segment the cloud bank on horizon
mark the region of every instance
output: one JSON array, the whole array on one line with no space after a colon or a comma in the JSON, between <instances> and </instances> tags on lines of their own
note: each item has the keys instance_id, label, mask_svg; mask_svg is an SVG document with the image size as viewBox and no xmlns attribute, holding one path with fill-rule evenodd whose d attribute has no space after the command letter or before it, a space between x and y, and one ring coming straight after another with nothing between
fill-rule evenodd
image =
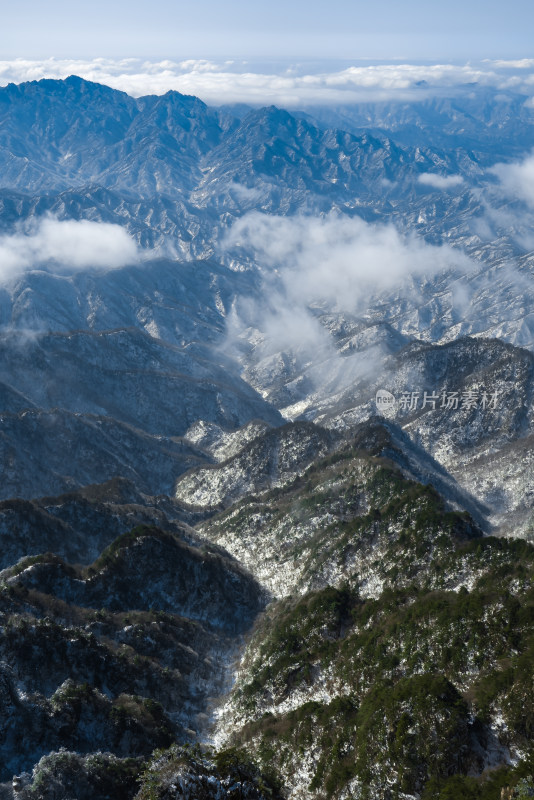
<instances>
[{"instance_id":1,"label":"cloud bank on horizon","mask_svg":"<svg viewBox=\"0 0 534 800\"><path fill-rule=\"evenodd\" d=\"M311 69L307 63L293 65L281 64L277 72L246 61L228 61L214 62L206 60L152 61L132 58L117 60L107 59L79 60L50 58L42 60L17 59L0 62L0 85L50 78L62 79L74 74L91 81L104 84L137 97L149 94L161 95L170 90L197 96L211 105L242 103L266 105L273 104L292 107L311 105L348 104L358 102L382 100L419 100L438 93L446 95L462 90L469 91L475 86L491 88L496 92L516 92L524 95L526 108L534 108L534 59L489 60L474 64L426 64L392 63L370 64L335 67L326 61L321 68Z\"/></svg>"}]
</instances>

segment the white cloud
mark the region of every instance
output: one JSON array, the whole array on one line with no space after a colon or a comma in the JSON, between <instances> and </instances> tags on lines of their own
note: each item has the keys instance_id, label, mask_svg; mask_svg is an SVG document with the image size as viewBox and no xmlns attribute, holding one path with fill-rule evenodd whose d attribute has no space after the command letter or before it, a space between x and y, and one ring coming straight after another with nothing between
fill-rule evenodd
<instances>
[{"instance_id":1,"label":"white cloud","mask_svg":"<svg viewBox=\"0 0 534 800\"><path fill-rule=\"evenodd\" d=\"M434 93L454 93L463 87L469 91L473 85L492 87L501 91L510 89L522 92L529 97L533 95L534 61L508 62L484 62L477 66L446 64L431 65L398 63L349 67L337 70L319 69L311 73L308 67L281 65L278 72L266 72L245 61L223 61L218 63L206 60L164 61L155 62L138 59L111 60L101 58L87 61L50 58L42 61L18 59L0 62L0 84L48 78L65 78L72 74L125 91L132 95L163 94L171 89L194 95L213 105L238 102L254 104L290 106L322 104L348 104L359 101L387 99L408 100L423 99Z\"/></svg>"},{"instance_id":2,"label":"white cloud","mask_svg":"<svg viewBox=\"0 0 534 800\"><path fill-rule=\"evenodd\" d=\"M487 62L493 64L496 68L501 69L534 69L534 59L528 58L523 58L525 59L497 60Z\"/></svg>"},{"instance_id":3,"label":"white cloud","mask_svg":"<svg viewBox=\"0 0 534 800\"><path fill-rule=\"evenodd\" d=\"M461 185L464 181L463 177L459 175L451 175L445 176L433 173L421 173L418 178L418 183L438 189L445 190Z\"/></svg>"},{"instance_id":4,"label":"white cloud","mask_svg":"<svg viewBox=\"0 0 534 800\"><path fill-rule=\"evenodd\" d=\"M534 153L523 160L518 162L514 162L507 164L498 164L493 167L489 171L497 176L500 182L502 190L508 197L526 202L529 206L534 207Z\"/></svg>"},{"instance_id":5,"label":"white cloud","mask_svg":"<svg viewBox=\"0 0 534 800\"><path fill-rule=\"evenodd\" d=\"M232 182L230 185L231 192L237 200L241 202L254 201L258 199L261 195L262 191L259 187L248 187L245 185L238 182Z\"/></svg>"},{"instance_id":6,"label":"white cloud","mask_svg":"<svg viewBox=\"0 0 534 800\"><path fill-rule=\"evenodd\" d=\"M293 302L306 304L327 301L346 311L354 311L362 298L373 292L400 285L410 276L425 279L451 268L470 269L471 263L463 253L449 246L431 246L415 235L403 235L392 225L374 225L357 218L339 217L332 214L320 218L311 216L281 217L252 212L235 222L223 244L226 249L243 252L252 256L260 264L274 272L285 293Z\"/></svg>"},{"instance_id":7,"label":"white cloud","mask_svg":"<svg viewBox=\"0 0 534 800\"><path fill-rule=\"evenodd\" d=\"M0 281L4 282L33 269L44 268L54 271L69 273L89 268L106 269L118 268L139 261L140 255L136 244L122 227L112 224L84 220L80 221L69 220L61 221L47 216L30 226L19 227L12 233L0 236Z\"/></svg>"},{"instance_id":8,"label":"white cloud","mask_svg":"<svg viewBox=\"0 0 534 800\"><path fill-rule=\"evenodd\" d=\"M288 358L296 374L299 369L316 391L342 391L364 375L375 371L384 355L378 344L368 351L345 358L339 353L331 336L318 320L317 312L340 311L357 315L366 311L381 292L386 290L407 298L418 295L421 285L443 271L454 270L461 276L469 274L475 265L463 253L448 246L430 246L414 235L403 235L392 225L369 224L359 218L342 217L331 214L324 217L277 217L251 211L232 226L221 246L234 258L253 259L263 268L264 282L260 299L242 298L237 301L228 321L227 346L231 351L242 348L244 342L253 343L255 361L267 375L271 364L279 371L281 353L284 361ZM387 302L392 303L392 295L388 295Z\"/></svg>"}]
</instances>

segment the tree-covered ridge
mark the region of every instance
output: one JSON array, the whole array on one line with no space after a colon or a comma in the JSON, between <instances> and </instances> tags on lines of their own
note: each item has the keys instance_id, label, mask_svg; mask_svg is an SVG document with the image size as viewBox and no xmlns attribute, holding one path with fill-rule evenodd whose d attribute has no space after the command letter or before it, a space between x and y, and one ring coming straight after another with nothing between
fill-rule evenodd
<instances>
[{"instance_id":1,"label":"tree-covered ridge","mask_svg":"<svg viewBox=\"0 0 534 800\"><path fill-rule=\"evenodd\" d=\"M0 783L29 770L43 756L66 748L74 754L73 770L84 774L91 765L84 756L102 751L120 758L148 759L154 749L195 740L207 726L210 697L224 691L228 661L235 650L237 633L250 625L262 603L260 587L235 562L215 547L201 544L183 528L179 534L144 525L122 534L89 566L74 565L51 553L28 557L0 574Z\"/></svg>"},{"instance_id":2,"label":"tree-covered ridge","mask_svg":"<svg viewBox=\"0 0 534 800\"><path fill-rule=\"evenodd\" d=\"M429 567L438 558L454 558L473 540L482 539L482 532L466 512L450 511L444 500L432 486L421 484L404 476L398 466L387 459L372 456L349 443L336 452L316 462L288 486L246 498L226 512L200 525L200 531L212 541L222 545L241 561L278 597L297 591L303 592L347 581L363 595L376 595L386 587L403 586L427 580ZM434 583L461 580L461 560L458 555L458 575L435 576Z\"/></svg>"},{"instance_id":3,"label":"tree-covered ridge","mask_svg":"<svg viewBox=\"0 0 534 800\"><path fill-rule=\"evenodd\" d=\"M347 585L284 599L270 607L255 632L233 699L234 711L242 726L235 739L258 753L264 764L275 763L286 780L305 769L310 796L378 798L410 796L449 797L455 785L458 797L500 798L501 787L512 786L528 774L534 751L534 688L531 677L534 660L534 547L525 543L487 538L464 547L461 558L476 555L485 569L469 591L464 587L455 592L431 588L437 574L446 575L459 556L441 558L438 551L428 568L426 584L384 590L378 598L363 599Z\"/></svg>"},{"instance_id":4,"label":"tree-covered ridge","mask_svg":"<svg viewBox=\"0 0 534 800\"><path fill-rule=\"evenodd\" d=\"M142 800L174 800L178 798L270 798L279 793L293 800L444 800L451 797L499 800L528 795L533 768L534 546L524 541L485 536L467 513L456 511L434 488L411 479L394 462L348 443L316 461L288 485L246 497L229 509L201 522L197 533L186 527L169 532L146 524L121 535L89 566L74 565L51 553L27 558L0 574L2 690L12 733L0 729L4 751L14 742L17 754L5 766L5 777L42 759L26 790L32 800L38 785L56 785L62 799L73 780L108 795L116 778L115 795ZM224 691L229 659L235 658L236 634L242 635L260 612L244 654L233 693L218 713L218 739L224 754L182 747L208 731L212 697ZM32 741L23 739L28 717L39 720L40 736ZM266 589L283 588L263 613ZM96 748L114 754L97 763L90 760ZM45 755L66 745L70 754ZM24 698L17 698L17 686L24 686Z\"/></svg>"},{"instance_id":5,"label":"tree-covered ridge","mask_svg":"<svg viewBox=\"0 0 534 800\"><path fill-rule=\"evenodd\" d=\"M183 800L280 800L279 787L274 777L261 771L245 751L233 748L216 751L208 747L174 744L169 749L156 749L149 760L129 758L119 759L109 754L99 753L83 756L75 752L64 751L44 756L35 767L32 777L22 776L16 782L18 800L40 800L75 796L77 800L93 800L113 797L117 800L170 800L179 796Z\"/></svg>"}]
</instances>

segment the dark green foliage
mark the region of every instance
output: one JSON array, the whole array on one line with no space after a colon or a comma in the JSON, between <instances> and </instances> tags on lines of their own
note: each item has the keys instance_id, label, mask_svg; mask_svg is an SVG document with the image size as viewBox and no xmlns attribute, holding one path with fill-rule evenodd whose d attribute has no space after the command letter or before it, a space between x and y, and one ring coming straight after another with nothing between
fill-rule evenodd
<instances>
[{"instance_id":1,"label":"dark green foliage","mask_svg":"<svg viewBox=\"0 0 534 800\"><path fill-rule=\"evenodd\" d=\"M186 774L194 783L199 798L210 798L215 780L237 785L244 798L274 797L279 790L278 773L288 782L303 763L307 765L310 797L334 800L352 783L359 800L396 800L404 794L418 794L424 799L501 800L501 789L527 797L529 773L504 765L482 776L488 727L497 713L505 718L501 744L528 752L534 740L534 691L531 672L534 661L534 547L528 544L483 536L467 514L448 511L435 489L410 481L383 459L370 458L350 448L321 460L290 485L245 501L211 522L222 535L238 538L243 533L275 542L275 562L302 568L287 599L271 604L258 622L234 697L239 712L249 721L234 734L233 746L215 754L208 750L175 746L156 755L144 775L139 800L162 800L173 797L175 779ZM119 611L73 608L16 582L0 591L0 601L11 615L5 627L6 652L32 666L38 658L49 663L68 646L72 665L75 656L93 671L88 683L82 673L53 698L58 710L70 708L77 715L101 704L115 742L141 731L145 743L165 746L182 735L172 730L159 702L170 692L180 694L182 664L158 662L158 651L175 652L177 640L186 650L197 634L192 622L175 641L176 617L169 613L137 610L128 605ZM125 585L139 557L138 541L151 554L175 537L143 525L116 540L89 569L93 586L104 571L107 583L126 564ZM99 635L61 628L67 615L73 628L94 623ZM34 560L35 572L60 566L49 556ZM61 617L61 622L39 622L27 613L30 607L37 613ZM103 686L112 687L113 700L102 698ZM43 651L41 625L45 627L49 650ZM132 686L123 686L119 678L129 675ZM280 713L280 704L288 702L291 712ZM120 629L121 643L110 644ZM132 685L144 680L142 690ZM201 660L189 666L197 671Z\"/></svg>"},{"instance_id":2,"label":"dark green foliage","mask_svg":"<svg viewBox=\"0 0 534 800\"><path fill-rule=\"evenodd\" d=\"M534 659L534 590L532 586L534 550L531 546L488 537L481 542L469 542L456 550L435 551L429 568L450 569L450 562L477 554L482 565L474 590L440 591L418 582L400 589L386 588L378 599L362 600L351 586L329 587L296 599L287 599L270 608L256 632L250 650L253 655L247 668L248 680L238 687L236 698L255 721L248 724L235 739L243 744L260 739L257 751L262 763L277 763L282 772L310 751L320 752L309 791L332 799L355 777L370 798L383 797L375 786L377 775L398 793L425 792L424 798L472 797L476 800L500 800L501 787L513 786L520 773L503 768L484 780L466 776L474 765L473 742L497 708L503 715L513 740L528 748L534 740L534 688L532 678ZM275 705L298 689L305 692L319 675L327 673L340 694L326 705L309 701L287 715L257 714L268 702ZM511 582L520 576L523 589L512 593ZM418 496L432 497L432 491Z\"/></svg>"},{"instance_id":3,"label":"dark green foliage","mask_svg":"<svg viewBox=\"0 0 534 800\"><path fill-rule=\"evenodd\" d=\"M54 800L59 797L75 797L79 800L102 800L113 797L114 800L131 800L139 787L140 776L143 765L142 759L128 758L120 759L108 754L96 754L85 757L73 752L62 752L49 755L43 758L36 767L32 783L17 794L20 800Z\"/></svg>"},{"instance_id":4,"label":"dark green foliage","mask_svg":"<svg viewBox=\"0 0 534 800\"><path fill-rule=\"evenodd\" d=\"M467 705L453 685L441 675L426 674L401 679L394 685L374 686L362 702L358 716L355 743L356 769L363 782L369 784L372 779L372 765L381 758L385 746L397 767L399 789L411 793L421 790L431 776L445 777L452 772L462 772L464 767L463 760L467 747L469 714Z\"/></svg>"},{"instance_id":5,"label":"dark green foliage","mask_svg":"<svg viewBox=\"0 0 534 800\"><path fill-rule=\"evenodd\" d=\"M130 547L139 539L146 536L153 536L159 538L164 538L171 535L164 532L157 528L150 526L140 525L123 534L116 539L104 550L96 561L87 570L90 575L101 570L110 565L119 554L122 549L126 549Z\"/></svg>"},{"instance_id":6,"label":"dark green foliage","mask_svg":"<svg viewBox=\"0 0 534 800\"><path fill-rule=\"evenodd\" d=\"M525 800L534 796L534 778L532 774L533 757L531 753L523 762L516 767L509 767L505 766L490 770L477 777L461 775L454 775L445 779L431 778L428 782L420 800L505 800Z\"/></svg>"},{"instance_id":7,"label":"dark green foliage","mask_svg":"<svg viewBox=\"0 0 534 800\"><path fill-rule=\"evenodd\" d=\"M188 797L198 800L215 800L222 797L235 798L235 800L276 800L280 797L278 781L273 773L261 772L257 765L246 751L233 747L215 752L208 748L197 745L180 747L174 744L167 750L156 751L151 762L144 771L140 790L136 800L169 800L177 796L175 786L185 782L188 787Z\"/></svg>"}]
</instances>

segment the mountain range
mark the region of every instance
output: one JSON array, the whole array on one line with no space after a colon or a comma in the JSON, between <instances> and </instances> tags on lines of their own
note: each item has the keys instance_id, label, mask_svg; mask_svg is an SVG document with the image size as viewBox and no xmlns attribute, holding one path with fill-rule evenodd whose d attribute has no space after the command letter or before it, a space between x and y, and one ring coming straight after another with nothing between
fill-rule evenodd
<instances>
[{"instance_id":1,"label":"mountain range","mask_svg":"<svg viewBox=\"0 0 534 800\"><path fill-rule=\"evenodd\" d=\"M306 109L211 107L177 92L138 98L73 76L0 87L0 797L97 799L246 798L420 800L525 798L534 790L532 581L534 566L534 294L531 208L519 190L511 197L502 170L521 170L534 133L534 116L512 92L500 101L477 86L473 98Z\"/></svg>"}]
</instances>

